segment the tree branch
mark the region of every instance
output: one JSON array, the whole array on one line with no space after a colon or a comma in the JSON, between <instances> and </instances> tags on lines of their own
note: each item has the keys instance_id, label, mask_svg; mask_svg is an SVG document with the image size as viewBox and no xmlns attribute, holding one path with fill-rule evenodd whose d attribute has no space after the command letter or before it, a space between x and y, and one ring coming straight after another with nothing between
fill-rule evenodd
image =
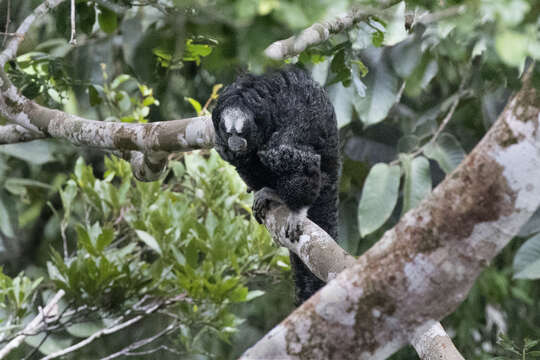
<instances>
[{"instance_id":1,"label":"tree branch","mask_svg":"<svg viewBox=\"0 0 540 360\"><path fill-rule=\"evenodd\" d=\"M7 124L9 125L0 126L0 145L5 144L18 143L22 142L26 142L38 139L41 139L45 137L44 135L34 133L21 126L17 125Z\"/></svg>"},{"instance_id":2,"label":"tree branch","mask_svg":"<svg viewBox=\"0 0 540 360\"><path fill-rule=\"evenodd\" d=\"M458 351L440 323L436 322L430 326L426 326L427 330L421 328L416 332L411 341L411 345L415 348L421 360L464 360L463 356Z\"/></svg>"},{"instance_id":3,"label":"tree branch","mask_svg":"<svg viewBox=\"0 0 540 360\"><path fill-rule=\"evenodd\" d=\"M348 29L358 22L366 20L375 13L380 13L380 10L376 10L363 8L355 8L348 13L334 19L334 20L321 23L316 23L307 28L295 36L282 40L276 41L266 48L264 52L267 57L276 60L280 60L297 55L310 46L324 42L332 35Z\"/></svg>"},{"instance_id":4,"label":"tree branch","mask_svg":"<svg viewBox=\"0 0 540 360\"><path fill-rule=\"evenodd\" d=\"M56 305L65 294L64 290L59 290L55 295L39 313L24 329L21 334L17 336L8 343L5 347L0 350L0 359L5 358L11 351L19 346L29 334L32 334L39 331L45 324L44 320L46 320L46 318L55 314L57 310Z\"/></svg>"},{"instance_id":5,"label":"tree branch","mask_svg":"<svg viewBox=\"0 0 540 360\"><path fill-rule=\"evenodd\" d=\"M540 132L540 94L526 80L524 86L507 105L497 121L482 140L455 171L451 174L416 208L406 213L394 228L386 232L379 242L283 321L243 355L242 359L384 359L412 340L412 334L427 328L453 311L465 298L475 279L492 258L505 246L540 205Z\"/></svg>"}]
</instances>

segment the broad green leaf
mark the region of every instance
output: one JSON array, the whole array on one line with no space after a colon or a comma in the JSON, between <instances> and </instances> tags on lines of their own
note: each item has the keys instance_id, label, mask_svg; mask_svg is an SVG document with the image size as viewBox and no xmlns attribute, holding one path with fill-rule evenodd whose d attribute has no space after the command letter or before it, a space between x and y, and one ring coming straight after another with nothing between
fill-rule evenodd
<instances>
[{"instance_id":1,"label":"broad green leaf","mask_svg":"<svg viewBox=\"0 0 540 360\"><path fill-rule=\"evenodd\" d=\"M366 64L369 69L369 73L361 80L367 88L365 96L354 101L354 107L365 126L369 126L377 123L385 119L389 111L394 104L397 98L398 88L398 80L393 74L389 67L383 64L383 49L374 48L366 49L365 53L369 58Z\"/></svg>"},{"instance_id":2,"label":"broad green leaf","mask_svg":"<svg viewBox=\"0 0 540 360\"><path fill-rule=\"evenodd\" d=\"M411 160L409 155L401 155L400 158L405 175L405 179L403 189L403 203L402 214L405 214L409 210L417 206L423 198L424 198L430 193L432 188L431 175L429 164L429 161L423 156L416 157Z\"/></svg>"},{"instance_id":3,"label":"broad green leaf","mask_svg":"<svg viewBox=\"0 0 540 360\"><path fill-rule=\"evenodd\" d=\"M153 236L145 231L141 230L136 230L136 232L140 240L142 241L148 246L155 251L160 255L162 255L162 251L160 246L159 245L159 244Z\"/></svg>"},{"instance_id":4,"label":"broad green leaf","mask_svg":"<svg viewBox=\"0 0 540 360\"><path fill-rule=\"evenodd\" d=\"M390 216L397 202L400 179L400 170L399 166L390 166L384 163L378 163L372 167L364 184L358 210L359 227L361 236L368 235L382 226Z\"/></svg>"},{"instance_id":5,"label":"broad green leaf","mask_svg":"<svg viewBox=\"0 0 540 360\"><path fill-rule=\"evenodd\" d=\"M514 277L524 279L540 279L540 234L537 234L526 241L517 252L515 256L513 265L515 274Z\"/></svg>"},{"instance_id":6,"label":"broad green leaf","mask_svg":"<svg viewBox=\"0 0 540 360\"><path fill-rule=\"evenodd\" d=\"M495 49L503 61L509 65L518 67L522 65L528 53L528 40L526 35L511 30L498 34L497 35L495 41Z\"/></svg>"},{"instance_id":7,"label":"broad green leaf","mask_svg":"<svg viewBox=\"0 0 540 360\"><path fill-rule=\"evenodd\" d=\"M538 232L540 232L540 206L533 214L529 219L521 228L518 234L519 236L523 237L527 237L534 234Z\"/></svg>"},{"instance_id":8,"label":"broad green leaf","mask_svg":"<svg viewBox=\"0 0 540 360\"><path fill-rule=\"evenodd\" d=\"M101 330L104 326L103 322L99 320L91 321L76 323L66 328L67 332L72 335L76 337L82 338L86 338L90 336L96 332Z\"/></svg>"},{"instance_id":9,"label":"broad green leaf","mask_svg":"<svg viewBox=\"0 0 540 360\"><path fill-rule=\"evenodd\" d=\"M100 11L100 12L98 16L98 22L101 29L106 33L112 33L117 29L118 23L117 14L112 11L104 7L99 7Z\"/></svg>"},{"instance_id":10,"label":"broad green leaf","mask_svg":"<svg viewBox=\"0 0 540 360\"><path fill-rule=\"evenodd\" d=\"M53 334L48 336L43 342L43 340L46 335L44 332L34 336L29 336L24 339L25 343L33 347L39 347L39 352L45 355L48 355L58 351L60 351L70 346L73 341L71 338L67 338L60 335Z\"/></svg>"},{"instance_id":11,"label":"broad green leaf","mask_svg":"<svg viewBox=\"0 0 540 360\"><path fill-rule=\"evenodd\" d=\"M14 236L14 231L8 210L4 204L3 199L4 201L5 197L0 196L0 229L6 236L10 237Z\"/></svg>"},{"instance_id":12,"label":"broad green leaf","mask_svg":"<svg viewBox=\"0 0 540 360\"><path fill-rule=\"evenodd\" d=\"M433 160L437 161L442 170L447 174L454 170L463 160L465 156L465 153L458 141L454 136L448 133L443 133L436 141L435 143L430 143L424 147L424 155Z\"/></svg>"},{"instance_id":13,"label":"broad green leaf","mask_svg":"<svg viewBox=\"0 0 540 360\"><path fill-rule=\"evenodd\" d=\"M334 107L336 115L338 127L340 128L350 123L352 119L353 111L353 101L355 97L354 91L354 87L350 86L345 88L342 83L338 81L338 83L331 85L328 89L329 97Z\"/></svg>"},{"instance_id":14,"label":"broad green leaf","mask_svg":"<svg viewBox=\"0 0 540 360\"><path fill-rule=\"evenodd\" d=\"M25 143L0 145L0 153L4 153L29 162L34 164L41 165L54 160L53 151L53 147L50 141L44 140L38 140Z\"/></svg>"},{"instance_id":15,"label":"broad green leaf","mask_svg":"<svg viewBox=\"0 0 540 360\"><path fill-rule=\"evenodd\" d=\"M383 44L389 46L394 45L404 40L408 36L407 31L405 27L405 3L406 2L402 1L397 4L387 9L382 17L387 21L386 31L384 37Z\"/></svg>"}]
</instances>

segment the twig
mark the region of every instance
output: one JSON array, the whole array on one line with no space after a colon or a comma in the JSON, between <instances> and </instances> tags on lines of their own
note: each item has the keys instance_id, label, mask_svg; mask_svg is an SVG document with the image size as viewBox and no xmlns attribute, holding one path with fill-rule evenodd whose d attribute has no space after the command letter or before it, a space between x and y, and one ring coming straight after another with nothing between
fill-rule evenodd
<instances>
[{"instance_id":1,"label":"twig","mask_svg":"<svg viewBox=\"0 0 540 360\"><path fill-rule=\"evenodd\" d=\"M116 358L120 356L128 356L132 350L135 350L140 348L151 343L161 337L175 330L179 326L175 321L164 329L153 336L143 339L131 344L123 349L100 360L110 360ZM160 349L159 348L153 349L152 353ZM136 355L140 355L143 353L139 353Z\"/></svg>"},{"instance_id":2,"label":"twig","mask_svg":"<svg viewBox=\"0 0 540 360\"><path fill-rule=\"evenodd\" d=\"M425 147L431 144L435 143L440 135L444 130L453 116L454 113L460 101L464 96L469 94L469 91L464 91L464 87L468 77L464 77L458 91L454 96L456 96L449 110L440 125L431 139L425 144L413 152L410 156L414 157L420 154L424 151ZM390 163L390 165L394 165L398 164L401 160L397 159Z\"/></svg>"},{"instance_id":3,"label":"twig","mask_svg":"<svg viewBox=\"0 0 540 360\"><path fill-rule=\"evenodd\" d=\"M19 346L24 340L28 334L31 334L37 331L45 324L44 320L50 315L53 315L56 310L56 305L65 294L64 290L59 290L56 294L36 317L24 328L23 332L8 343L5 347L0 350L0 359L2 359L8 355L11 351Z\"/></svg>"},{"instance_id":4,"label":"twig","mask_svg":"<svg viewBox=\"0 0 540 360\"><path fill-rule=\"evenodd\" d=\"M4 46L7 39L7 37L9 33L9 26L11 22L10 16L11 6L11 0L8 0L7 3L7 10L6 19L5 32L3 33L4 37L2 44L2 48Z\"/></svg>"},{"instance_id":5,"label":"twig","mask_svg":"<svg viewBox=\"0 0 540 360\"><path fill-rule=\"evenodd\" d=\"M91 343L95 340L105 335L108 335L119 331L126 328L143 319L145 317L142 315L137 315L129 320L108 328L106 328L96 332L87 338L77 343L62 350L52 353L40 359L43 360L49 360L57 358L65 355L69 353L77 350Z\"/></svg>"},{"instance_id":6,"label":"twig","mask_svg":"<svg viewBox=\"0 0 540 360\"><path fill-rule=\"evenodd\" d=\"M38 134L31 131L19 125L9 124L8 125L0 126L0 145L5 144L17 143L24 142L45 138L44 134Z\"/></svg>"},{"instance_id":7,"label":"twig","mask_svg":"<svg viewBox=\"0 0 540 360\"><path fill-rule=\"evenodd\" d=\"M426 327L419 328L414 334L410 344L415 348L421 360L464 360L463 356L459 352L446 332L439 322L433 322Z\"/></svg>"},{"instance_id":8,"label":"twig","mask_svg":"<svg viewBox=\"0 0 540 360\"><path fill-rule=\"evenodd\" d=\"M75 8L75 0L71 0L71 9L70 13L71 27L71 37L69 43L69 44L73 45L77 45L76 36L76 25L75 21L76 17Z\"/></svg>"},{"instance_id":9,"label":"twig","mask_svg":"<svg viewBox=\"0 0 540 360\"><path fill-rule=\"evenodd\" d=\"M48 355L39 360L49 360L57 358L80 349L93 342L98 338L115 333L128 327L144 319L146 316L155 312L161 308L177 302L184 301L185 297L184 295L179 295L175 297L150 303L144 307L139 308L148 297L144 297L140 301L127 311L110 327L98 331L80 342L68 347L64 349ZM143 310L143 314L139 314L128 320L120 323L127 316L137 309Z\"/></svg>"}]
</instances>

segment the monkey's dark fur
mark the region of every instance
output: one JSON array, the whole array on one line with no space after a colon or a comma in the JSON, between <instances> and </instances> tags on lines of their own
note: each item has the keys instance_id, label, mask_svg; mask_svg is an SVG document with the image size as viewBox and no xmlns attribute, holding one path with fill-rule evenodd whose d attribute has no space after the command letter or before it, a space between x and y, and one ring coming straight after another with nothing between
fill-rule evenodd
<instances>
[{"instance_id":1,"label":"monkey's dark fur","mask_svg":"<svg viewBox=\"0 0 540 360\"><path fill-rule=\"evenodd\" d=\"M294 212L309 206L307 216L335 239L337 238L337 189L340 165L338 149L338 134L335 113L325 91L302 70L294 67L260 76L243 75L221 93L212 115L216 136L216 149L225 160L233 164L250 189L257 191L266 187L274 190L282 201ZM291 262L295 278L297 303L302 303L325 284L315 277L295 254L291 254Z\"/></svg>"}]
</instances>

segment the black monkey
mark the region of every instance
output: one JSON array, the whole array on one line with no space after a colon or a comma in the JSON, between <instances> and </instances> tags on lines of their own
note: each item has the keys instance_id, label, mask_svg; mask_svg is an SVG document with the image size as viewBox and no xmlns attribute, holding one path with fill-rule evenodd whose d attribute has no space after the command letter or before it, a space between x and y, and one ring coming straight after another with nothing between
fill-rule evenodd
<instances>
[{"instance_id":1,"label":"black monkey","mask_svg":"<svg viewBox=\"0 0 540 360\"><path fill-rule=\"evenodd\" d=\"M307 217L321 227L333 238L337 239L337 215L338 181L340 166L337 124L333 107L325 91L304 71L294 67L260 76L246 74L241 76L221 93L212 115L216 136L216 149L222 157L233 165L251 190L255 190L254 215L260 223L268 200L277 195L297 217L291 220L288 229L292 242L299 234L294 231L302 215ZM295 278L297 304L302 303L325 284L313 275L295 254L291 254L291 262Z\"/></svg>"}]
</instances>

